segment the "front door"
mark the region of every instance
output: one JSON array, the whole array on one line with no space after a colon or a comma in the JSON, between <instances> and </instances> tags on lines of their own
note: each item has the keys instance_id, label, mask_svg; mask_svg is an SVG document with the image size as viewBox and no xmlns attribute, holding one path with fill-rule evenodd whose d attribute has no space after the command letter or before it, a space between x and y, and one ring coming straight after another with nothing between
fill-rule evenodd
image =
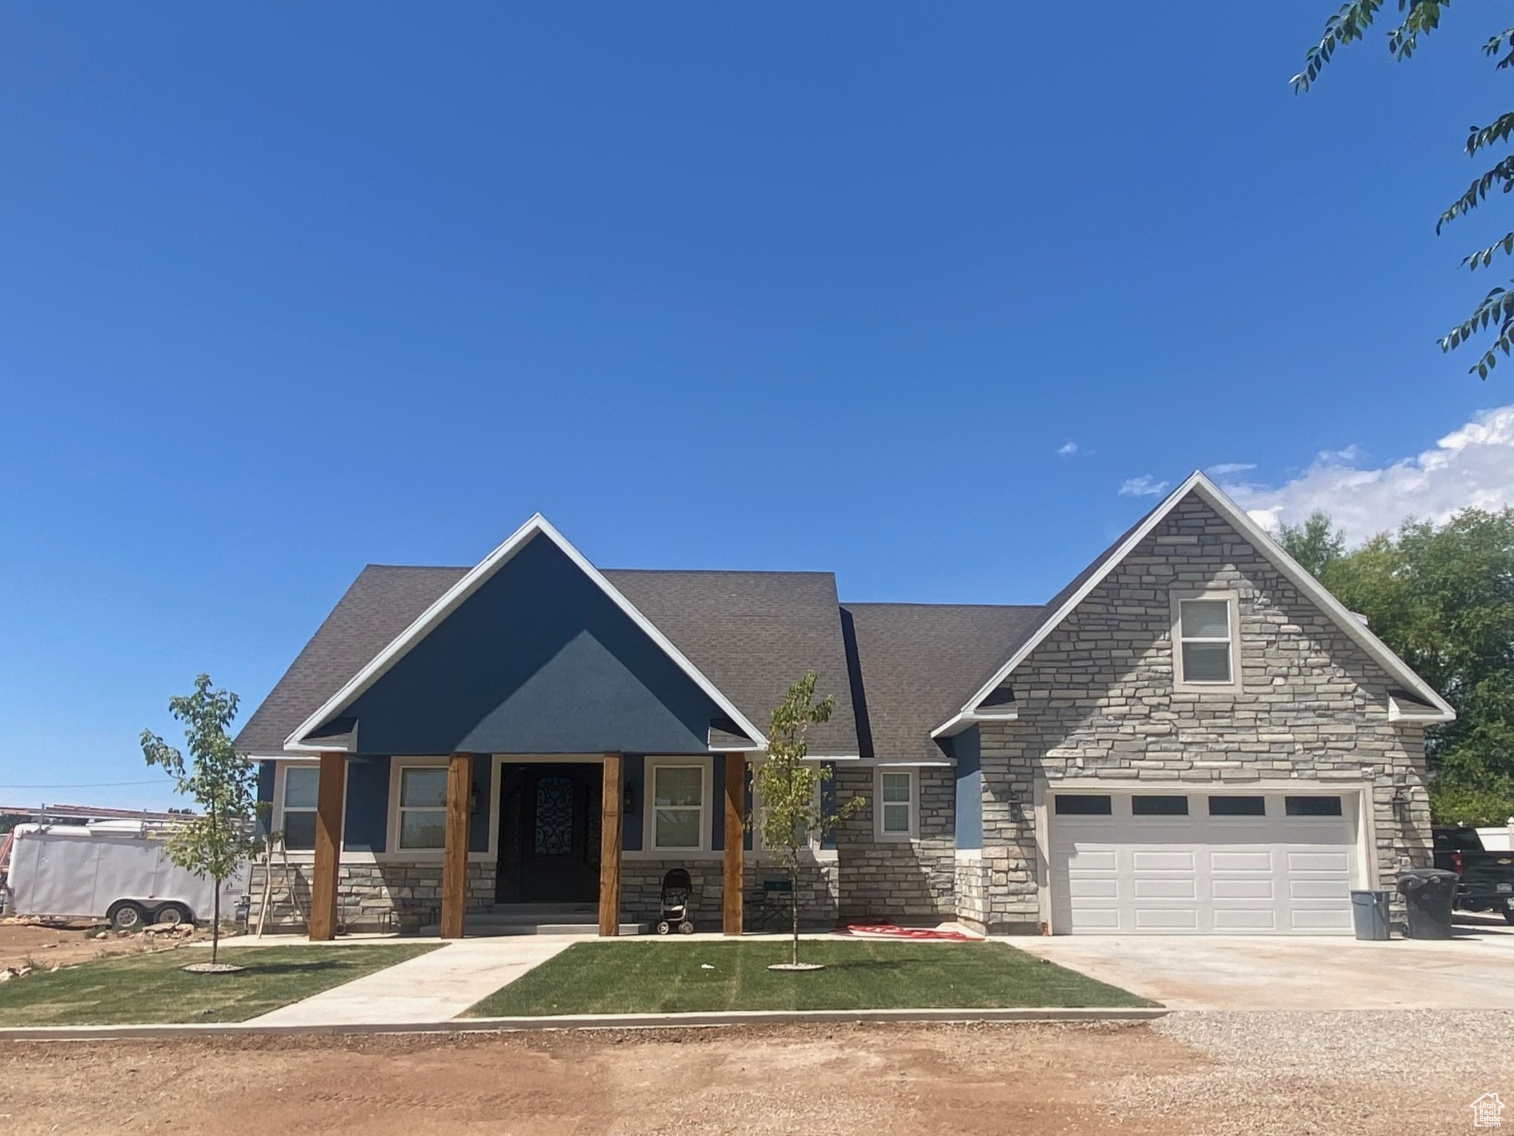
<instances>
[{"instance_id":1,"label":"front door","mask_svg":"<svg viewBox=\"0 0 1514 1136\"><path fill-rule=\"evenodd\" d=\"M602 769L598 764L556 763L524 764L506 763L501 769L499 851L496 897L498 902L592 903L598 901L599 881Z\"/></svg>"}]
</instances>

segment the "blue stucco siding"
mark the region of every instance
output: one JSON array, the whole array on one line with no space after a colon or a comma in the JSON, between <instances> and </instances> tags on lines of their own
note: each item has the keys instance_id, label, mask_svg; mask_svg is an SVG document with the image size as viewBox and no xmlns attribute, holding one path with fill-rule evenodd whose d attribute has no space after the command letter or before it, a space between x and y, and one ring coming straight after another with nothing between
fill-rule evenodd
<instances>
[{"instance_id":1,"label":"blue stucco siding","mask_svg":"<svg viewBox=\"0 0 1514 1136\"><path fill-rule=\"evenodd\" d=\"M357 757L349 760L347 767L347 790L344 819L344 850L349 851L382 852L386 850L389 793L390 763L388 757Z\"/></svg>"},{"instance_id":2,"label":"blue stucco siding","mask_svg":"<svg viewBox=\"0 0 1514 1136\"><path fill-rule=\"evenodd\" d=\"M956 761L955 844L957 849L982 849L982 780L980 758L980 739L978 727L974 726L951 739L952 751Z\"/></svg>"},{"instance_id":3,"label":"blue stucco siding","mask_svg":"<svg viewBox=\"0 0 1514 1136\"><path fill-rule=\"evenodd\" d=\"M343 715L357 718L357 747L360 753L443 754L454 752L567 754L605 752L706 753L709 723L723 715L713 701L547 537L537 536L384 674Z\"/></svg>"}]
</instances>

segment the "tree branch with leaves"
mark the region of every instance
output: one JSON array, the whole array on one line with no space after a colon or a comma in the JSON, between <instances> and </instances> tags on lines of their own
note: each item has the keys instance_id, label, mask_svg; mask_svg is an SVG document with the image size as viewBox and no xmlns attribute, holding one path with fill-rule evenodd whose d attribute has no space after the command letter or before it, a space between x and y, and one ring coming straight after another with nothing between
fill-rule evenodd
<instances>
[{"instance_id":1,"label":"tree branch with leaves","mask_svg":"<svg viewBox=\"0 0 1514 1136\"><path fill-rule=\"evenodd\" d=\"M1514 290L1496 285L1478 302L1471 315L1439 340L1442 350L1448 353L1481 333L1494 332L1494 342L1468 370L1485 380L1501 356L1514 355ZM1365 37L1387 0L1349 0L1326 23L1322 40L1306 52L1304 69L1290 80L1297 93L1309 91L1339 47ZM1396 60L1408 60L1419 46L1420 38L1435 30L1451 0L1395 0L1403 20L1386 34L1389 55ZM1446 225L1483 205L1491 191L1514 192L1514 155L1505 155L1480 176L1442 213L1435 226L1438 235ZM1514 112L1505 112L1485 126L1471 126L1464 148L1468 156L1475 157L1492 147L1508 144L1514 132ZM1471 271L1490 268L1496 257L1514 255L1514 231L1463 258L1461 265ZM1481 49L1499 71L1514 67L1514 26L1491 37Z\"/></svg>"},{"instance_id":2,"label":"tree branch with leaves","mask_svg":"<svg viewBox=\"0 0 1514 1136\"><path fill-rule=\"evenodd\" d=\"M771 713L766 759L754 768L754 786L761 813L756 825L765 848L787 872L790 884L791 945L789 968L799 968L799 879L804 856L812 843L865 805L865 798L853 796L833 813L825 813L819 789L833 774L830 768L807 763L809 727L829 721L836 702L831 694L815 702L816 674L811 670L789 687L782 702Z\"/></svg>"},{"instance_id":3,"label":"tree branch with leaves","mask_svg":"<svg viewBox=\"0 0 1514 1136\"><path fill-rule=\"evenodd\" d=\"M168 709L184 726L189 758L148 729L142 732L140 741L147 764L163 768L176 782L176 791L193 799L199 812L169 830L164 849L172 862L202 878L209 877L215 883L212 919L212 966L218 963L221 886L250 858L258 844L255 829L258 812L256 764L247 756L236 752L227 730L236 715L239 701L236 693L213 688L208 674L198 675L193 694L171 697Z\"/></svg>"}]
</instances>

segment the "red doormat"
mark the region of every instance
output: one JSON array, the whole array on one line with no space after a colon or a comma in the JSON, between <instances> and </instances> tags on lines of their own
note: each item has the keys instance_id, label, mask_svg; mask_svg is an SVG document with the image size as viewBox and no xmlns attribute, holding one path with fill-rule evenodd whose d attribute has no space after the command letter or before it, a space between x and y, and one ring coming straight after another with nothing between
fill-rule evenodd
<instances>
[{"instance_id":1,"label":"red doormat","mask_svg":"<svg viewBox=\"0 0 1514 1136\"><path fill-rule=\"evenodd\" d=\"M982 941L982 937L968 934L961 931L914 927L903 927L890 924L849 924L842 929L843 933L858 937L880 939L949 941L972 942Z\"/></svg>"}]
</instances>

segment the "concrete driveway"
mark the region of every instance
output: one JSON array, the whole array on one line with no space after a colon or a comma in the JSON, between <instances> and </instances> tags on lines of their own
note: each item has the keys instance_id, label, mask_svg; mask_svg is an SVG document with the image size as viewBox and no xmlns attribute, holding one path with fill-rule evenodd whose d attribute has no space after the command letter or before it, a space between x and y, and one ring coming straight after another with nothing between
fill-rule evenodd
<instances>
[{"instance_id":1,"label":"concrete driveway","mask_svg":"<svg viewBox=\"0 0 1514 1136\"><path fill-rule=\"evenodd\" d=\"M1500 916L1458 915L1456 936L1450 941L1395 940L1369 943L1339 937L1288 937L1074 936L1005 940L1015 947L1178 1009L1213 1010L1490 1009L1514 1009L1514 930Z\"/></svg>"}]
</instances>

